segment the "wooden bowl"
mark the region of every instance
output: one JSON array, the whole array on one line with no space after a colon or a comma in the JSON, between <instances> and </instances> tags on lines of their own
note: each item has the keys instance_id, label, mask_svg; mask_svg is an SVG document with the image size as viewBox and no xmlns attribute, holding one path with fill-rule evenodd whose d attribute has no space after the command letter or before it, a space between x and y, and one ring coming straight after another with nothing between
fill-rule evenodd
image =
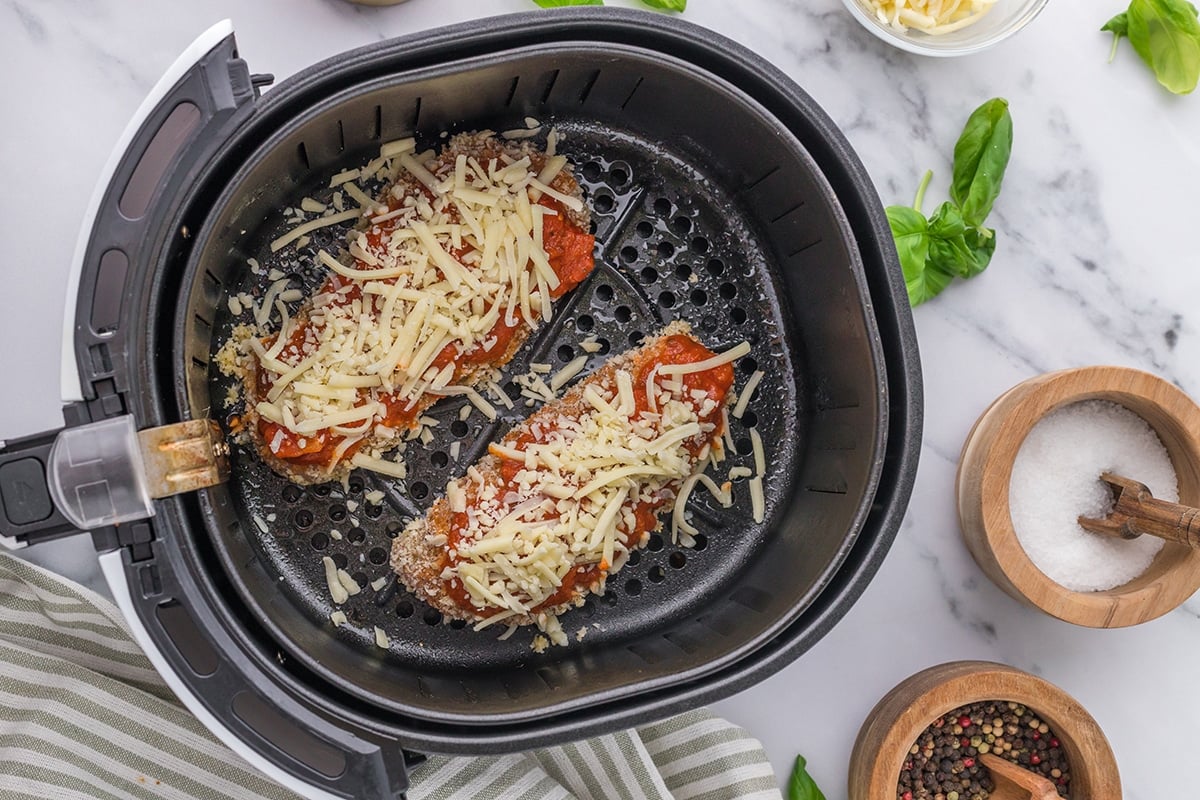
<instances>
[{"instance_id":1,"label":"wooden bowl","mask_svg":"<svg viewBox=\"0 0 1200 800\"><path fill-rule=\"evenodd\" d=\"M1017 540L1009 508L1010 481L1015 458L1028 433L1047 413L1072 403L1096 399L1114 402L1138 414L1154 429L1167 450L1178 479L1180 504L1200 506L1200 407L1177 387L1151 374L1127 368L1101 366L1052 372L1025 381L999 397L979 418L964 444L957 473L957 502L961 530L969 550L984 572L1010 595L1062 620L1084 626L1103 628L1136 625L1170 612L1200 588L1200 550L1167 541L1143 574L1123 585L1107 591L1076 592L1057 584L1036 567Z\"/></svg>"},{"instance_id":2,"label":"wooden bowl","mask_svg":"<svg viewBox=\"0 0 1200 800\"><path fill-rule=\"evenodd\" d=\"M883 697L866 718L854 745L849 766L849 800L894 800L901 768L918 736L936 719L961 706L980 701L1008 701L1027 706L1052 728L1065 751L1071 770L1071 796L1080 800L1121 800L1122 794L1118 769L1109 744L1098 724L1078 702L1050 682L1003 664L975 661L960 661L935 666L909 677Z\"/></svg>"}]
</instances>

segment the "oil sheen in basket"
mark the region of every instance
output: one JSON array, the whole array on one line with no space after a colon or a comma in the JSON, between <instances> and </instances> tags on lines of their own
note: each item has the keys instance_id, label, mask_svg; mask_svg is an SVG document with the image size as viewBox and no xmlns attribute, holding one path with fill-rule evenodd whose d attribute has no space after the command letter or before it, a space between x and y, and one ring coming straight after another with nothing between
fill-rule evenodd
<instances>
[{"instance_id":1,"label":"oil sheen in basket","mask_svg":"<svg viewBox=\"0 0 1200 800\"><path fill-rule=\"evenodd\" d=\"M737 366L737 389L758 368L766 373L743 419L730 421L736 450L711 475L721 482L734 464L754 468L748 428L756 427L765 446L767 517L763 524L752 524L747 480L734 481L734 507L724 510L700 487L689 505L700 534L694 549L671 545L669 532L655 534L609 582L605 596L590 596L584 606L560 617L573 646L535 656L528 648L533 629L519 631L504 643L494 641L500 630L471 631L460 620L444 624L441 615L397 585L386 563L391 539L433 502L450 478L459 474L530 410L519 400L493 424L474 411L465 422L458 419L464 400L449 398L427 413L440 422L428 447L410 441L406 453L409 477L403 482L356 470L348 493L337 483L300 488L269 472L249 449L235 447L233 492L246 520L258 518L268 530L254 541L260 558L281 577L280 586L321 625L340 607L350 621L335 634L376 655L373 625L387 632L392 654L405 660L445 669L558 657L563 651L660 631L670 637L671 622L694 614L705 596L717 596L767 534L777 498L788 495L801 433L795 412L803 368L782 345L784 331L776 284L758 233L732 224L739 198L717 190L688 164L704 161L655 147L608 128L560 120L556 127L567 136L558 149L572 160L592 210L597 243L597 270L587 282L557 304L552 322L544 324L504 373L511 378L539 362L559 367L583 353L577 343L592 336L602 345L586 366L587 373L676 318L686 319L711 349L724 349L746 339L753 349ZM323 280L323 272L300 268L293 247L271 256L264 244L285 229L282 222L245 246L262 264L262 275L249 274L233 293L264 289L271 268L296 276L307 294ZM320 557L329 556L365 589L338 608L329 598ZM302 261L310 263L318 246L338 250L344 228L315 233ZM214 339L219 346L234 323L222 305ZM211 385L213 398L225 397L229 381L216 374ZM382 507L365 503L364 494L376 488L386 492ZM389 583L376 593L367 584L385 575ZM511 398L519 398L519 388L509 380L503 385ZM733 598L754 614L755 598ZM458 460L449 457L454 441L460 442ZM588 631L580 644L574 638L582 627ZM311 196L328 200L314 187Z\"/></svg>"}]
</instances>

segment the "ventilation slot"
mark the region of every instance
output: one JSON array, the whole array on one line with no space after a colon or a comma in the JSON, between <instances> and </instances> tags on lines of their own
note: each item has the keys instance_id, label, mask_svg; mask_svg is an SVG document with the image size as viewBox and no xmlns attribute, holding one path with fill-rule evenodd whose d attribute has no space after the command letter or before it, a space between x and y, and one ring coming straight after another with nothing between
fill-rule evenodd
<instances>
[{"instance_id":1,"label":"ventilation slot","mask_svg":"<svg viewBox=\"0 0 1200 800\"><path fill-rule=\"evenodd\" d=\"M590 75L582 90L578 101L580 105L585 105L600 75L600 71L596 70Z\"/></svg>"},{"instance_id":2,"label":"ventilation slot","mask_svg":"<svg viewBox=\"0 0 1200 800\"><path fill-rule=\"evenodd\" d=\"M540 101L543 105L547 103L559 76L561 70L554 70L550 75L549 79L541 97Z\"/></svg>"},{"instance_id":3,"label":"ventilation slot","mask_svg":"<svg viewBox=\"0 0 1200 800\"><path fill-rule=\"evenodd\" d=\"M804 202L800 201L785 210L769 220L770 224L774 224L777 223L793 213L803 207Z\"/></svg>"},{"instance_id":4,"label":"ventilation slot","mask_svg":"<svg viewBox=\"0 0 1200 800\"><path fill-rule=\"evenodd\" d=\"M623 111L629 104L642 85L645 78L639 77L631 90L625 100L621 103L620 107Z\"/></svg>"}]
</instances>

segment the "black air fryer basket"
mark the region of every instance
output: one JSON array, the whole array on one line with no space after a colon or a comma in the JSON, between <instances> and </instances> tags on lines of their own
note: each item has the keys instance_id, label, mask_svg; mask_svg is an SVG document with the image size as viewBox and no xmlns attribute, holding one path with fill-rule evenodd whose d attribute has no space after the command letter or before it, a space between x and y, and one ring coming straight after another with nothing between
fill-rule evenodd
<instances>
[{"instance_id":1,"label":"black air fryer basket","mask_svg":"<svg viewBox=\"0 0 1200 800\"><path fill-rule=\"evenodd\" d=\"M429 413L440 421L428 446L410 445L406 482L357 471L348 485L297 487L268 471L248 449L233 448L231 480L214 488L157 501L153 519L94 532L111 583L143 646L189 707L258 766L313 796L386 797L407 787L402 749L478 753L514 750L611 731L724 697L773 673L812 646L848 609L874 574L896 532L910 492L920 436L919 364L905 292L885 218L864 170L837 129L813 101L773 67L721 37L674 19L634 12L575 10L492 19L354 50L295 76L261 97L230 36L206 53L151 114L120 163L89 242L80 283L75 346L85 401L67 407L70 426L130 412L141 428L206 416L225 422L227 381L211 362L232 327L228 296L262 291L275 268L313 289L323 277L289 246L273 256L266 244L286 229L280 210L307 196L328 196L328 176L373 158L382 142L416 134L421 146L437 146L441 132L521 128L529 116L558 131L594 214L598 265L505 372L517 376L533 361L560 365L578 356L584 337L600 342L588 371L680 317L714 350L749 340L753 352L738 364L738 387L758 368L765 374L749 412L733 422L731 464L752 464L749 429L756 428L767 450L767 519L753 524L745 481L731 510L694 495L697 546L682 549L660 534L609 581L609 591L562 618L572 644L534 654L528 630L504 640L443 619L392 580L379 592L364 591L342 606L350 623L335 630L320 557L330 556L364 584L386 574L391 539L496 438L529 411L522 403L493 423L458 416L461 402L445 401ZM5 531L30 540L63 532L61 517L12 524ZM324 229L302 252L337 248L344 229ZM117 210L135 185L146 204L139 219ZM5 462L45 447L43 438L10 447ZM386 493L382 508L363 502L374 488ZM374 644L375 625L390 636L386 651Z\"/></svg>"}]
</instances>

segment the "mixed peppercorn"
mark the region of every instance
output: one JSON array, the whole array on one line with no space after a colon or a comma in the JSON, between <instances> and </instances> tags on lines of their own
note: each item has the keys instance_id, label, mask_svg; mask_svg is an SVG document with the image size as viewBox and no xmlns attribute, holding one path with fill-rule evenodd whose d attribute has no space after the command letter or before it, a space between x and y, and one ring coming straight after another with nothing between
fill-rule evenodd
<instances>
[{"instance_id":1,"label":"mixed peppercorn","mask_svg":"<svg viewBox=\"0 0 1200 800\"><path fill-rule=\"evenodd\" d=\"M1035 713L1018 703L998 701L983 701L959 708L936 720L917 738L901 768L897 790L897 800L986 800L995 787L987 769L978 761L978 756L989 753L1009 760L1052 781L1062 798L1069 798L1071 776L1065 753L1055 733Z\"/></svg>"}]
</instances>

